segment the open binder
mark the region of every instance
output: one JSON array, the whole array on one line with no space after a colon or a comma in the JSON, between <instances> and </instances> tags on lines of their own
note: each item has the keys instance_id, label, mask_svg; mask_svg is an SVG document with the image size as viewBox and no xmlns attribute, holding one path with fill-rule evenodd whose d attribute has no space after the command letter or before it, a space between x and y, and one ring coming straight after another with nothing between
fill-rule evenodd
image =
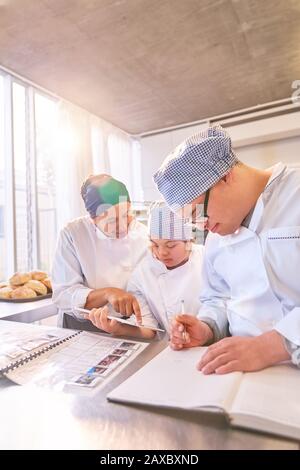
<instances>
[{"instance_id":1,"label":"open binder","mask_svg":"<svg viewBox=\"0 0 300 470\"><path fill-rule=\"evenodd\" d=\"M38 347L33 349L32 352L21 354L23 355L18 356L17 355L18 359L12 360L7 360L7 365L1 365L1 358L0 361L0 374L5 375L14 370L22 366L27 364L28 362L33 360L61 345L82 333L82 331L77 331L65 336L63 336L58 339L51 339L51 334L48 334L48 339L46 338L47 334L46 332L45 337L45 346ZM28 340L32 342L35 340ZM39 341L38 339L35 341Z\"/></svg>"},{"instance_id":2,"label":"open binder","mask_svg":"<svg viewBox=\"0 0 300 470\"><path fill-rule=\"evenodd\" d=\"M119 338L114 338L109 335L41 326L5 321L1 321L0 336L0 374L18 384L30 384L43 386L60 390L71 387L84 387L88 388L105 383L114 376L147 347L147 343Z\"/></svg>"}]
</instances>

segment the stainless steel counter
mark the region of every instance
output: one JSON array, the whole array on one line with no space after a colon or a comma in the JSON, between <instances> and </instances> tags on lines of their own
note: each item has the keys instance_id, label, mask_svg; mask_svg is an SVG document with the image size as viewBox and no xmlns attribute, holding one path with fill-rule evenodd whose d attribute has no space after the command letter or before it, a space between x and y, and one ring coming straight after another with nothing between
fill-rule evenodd
<instances>
[{"instance_id":1,"label":"stainless steel counter","mask_svg":"<svg viewBox=\"0 0 300 470\"><path fill-rule=\"evenodd\" d=\"M129 406L111 403L106 400L106 393L139 368L164 347L163 343L154 342L117 377L102 390L96 391L93 397L79 394L76 395L51 391L39 388L33 389L29 387L12 385L7 379L0 379L0 420L1 426L0 449L8 449L158 449L299 449L298 443L283 438L230 428L222 415L190 411L174 410Z\"/></svg>"},{"instance_id":2,"label":"stainless steel counter","mask_svg":"<svg viewBox=\"0 0 300 470\"><path fill-rule=\"evenodd\" d=\"M34 301L21 303L5 302L0 302L0 319L7 320L16 321L20 322L27 323L35 322L53 315L57 314L57 309L53 303L51 298L48 298L40 300Z\"/></svg>"}]
</instances>

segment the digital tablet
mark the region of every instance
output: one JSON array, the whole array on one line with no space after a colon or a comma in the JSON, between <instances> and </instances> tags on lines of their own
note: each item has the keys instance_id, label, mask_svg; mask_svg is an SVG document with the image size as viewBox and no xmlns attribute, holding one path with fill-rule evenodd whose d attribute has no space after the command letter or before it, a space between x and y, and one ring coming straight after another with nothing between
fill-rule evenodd
<instances>
[{"instance_id":1,"label":"digital tablet","mask_svg":"<svg viewBox=\"0 0 300 470\"><path fill-rule=\"evenodd\" d=\"M142 324L142 325L137 324L135 320L135 316L131 315L130 317L122 315L117 312L109 305L108 305L111 312L112 313L107 316L107 318L112 320L113 319L121 323L126 324L130 326L134 326L146 328L155 331L162 332L166 332L163 329L149 325ZM78 312L83 316L90 313L90 310L81 308L75 308L74 310Z\"/></svg>"}]
</instances>

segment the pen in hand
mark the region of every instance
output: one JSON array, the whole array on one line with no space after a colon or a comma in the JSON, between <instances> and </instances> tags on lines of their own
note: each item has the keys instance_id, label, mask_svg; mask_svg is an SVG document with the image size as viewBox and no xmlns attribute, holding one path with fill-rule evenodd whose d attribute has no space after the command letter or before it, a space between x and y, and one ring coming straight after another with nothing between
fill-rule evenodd
<instances>
[{"instance_id":1,"label":"pen in hand","mask_svg":"<svg viewBox=\"0 0 300 470\"><path fill-rule=\"evenodd\" d=\"M182 334L183 342L186 343L187 341L187 336L186 327L183 325L184 328ZM185 311L184 300L181 300L181 315L184 315L185 313Z\"/></svg>"}]
</instances>

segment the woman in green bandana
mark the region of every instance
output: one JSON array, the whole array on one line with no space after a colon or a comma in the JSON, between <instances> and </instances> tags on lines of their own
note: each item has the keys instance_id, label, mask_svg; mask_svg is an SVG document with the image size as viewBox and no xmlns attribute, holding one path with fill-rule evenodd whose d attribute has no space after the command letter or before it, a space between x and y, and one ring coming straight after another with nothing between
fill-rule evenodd
<instances>
[{"instance_id":1,"label":"woman in green bandana","mask_svg":"<svg viewBox=\"0 0 300 470\"><path fill-rule=\"evenodd\" d=\"M83 184L81 189L81 193L88 215L72 221L61 231L54 259L52 276L53 286L53 300L59 310L59 325L65 327L92 330L96 329L89 320L84 319L78 308L92 309L110 303L116 311L128 315L134 313L139 320L141 314L139 305L135 297L125 291L128 280L132 271L146 253L148 244L147 227L135 220L131 213L131 202L126 186L109 175L102 174L89 176Z\"/></svg>"}]
</instances>

